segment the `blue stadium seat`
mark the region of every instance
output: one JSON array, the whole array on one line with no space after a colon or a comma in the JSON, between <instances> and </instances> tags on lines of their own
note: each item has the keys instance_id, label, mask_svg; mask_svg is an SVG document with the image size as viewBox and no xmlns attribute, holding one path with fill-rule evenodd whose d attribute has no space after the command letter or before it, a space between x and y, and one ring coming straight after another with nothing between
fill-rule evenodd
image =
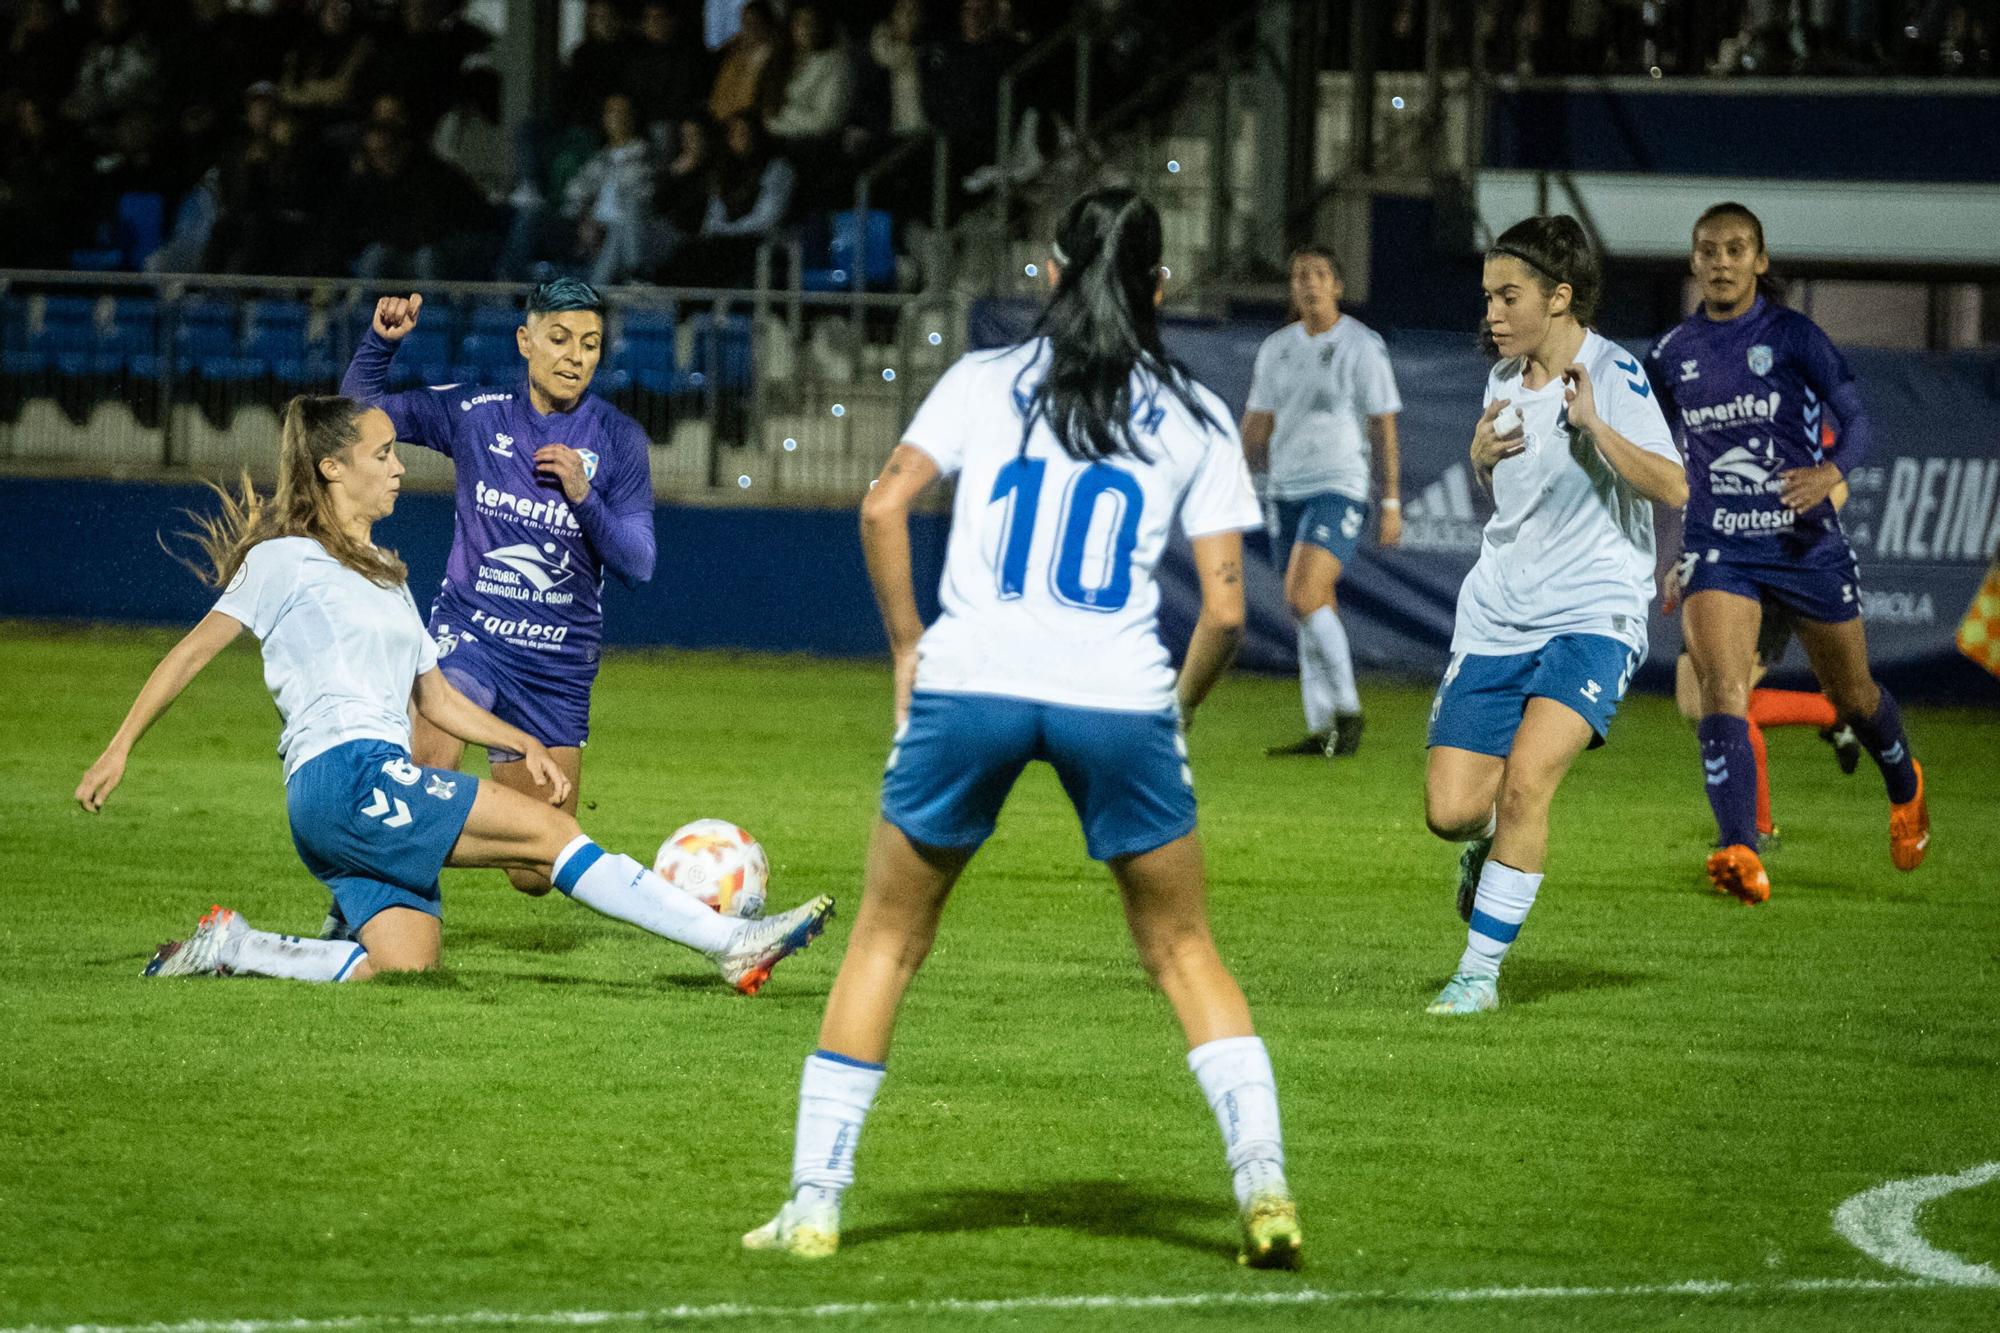
<instances>
[{"instance_id":1,"label":"blue stadium seat","mask_svg":"<svg viewBox=\"0 0 2000 1333\"><path fill-rule=\"evenodd\" d=\"M166 203L163 195L157 192L135 192L122 193L117 202L116 209L118 244L123 257L123 267L135 271L142 271L147 261L163 242L166 229Z\"/></svg>"},{"instance_id":2,"label":"blue stadium seat","mask_svg":"<svg viewBox=\"0 0 2000 1333\"><path fill-rule=\"evenodd\" d=\"M344 368L322 349L310 349L305 356L276 359L272 360L272 372L276 379L289 386L316 384L335 385L341 377Z\"/></svg>"},{"instance_id":3,"label":"blue stadium seat","mask_svg":"<svg viewBox=\"0 0 2000 1333\"><path fill-rule=\"evenodd\" d=\"M690 358L685 368L688 388L704 388L709 375L714 375L716 389L723 391L739 391L749 386L752 373L751 325L748 316L701 314L692 321L693 333Z\"/></svg>"},{"instance_id":4,"label":"blue stadium seat","mask_svg":"<svg viewBox=\"0 0 2000 1333\"><path fill-rule=\"evenodd\" d=\"M54 355L54 366L58 374L73 378L105 378L118 376L124 367L126 357L116 352L80 351L62 351Z\"/></svg>"},{"instance_id":5,"label":"blue stadium seat","mask_svg":"<svg viewBox=\"0 0 2000 1333\"><path fill-rule=\"evenodd\" d=\"M42 374L49 366L49 356L42 351L22 348L8 348L0 352L0 371L9 376L28 376Z\"/></svg>"},{"instance_id":6,"label":"blue stadium seat","mask_svg":"<svg viewBox=\"0 0 2000 1333\"><path fill-rule=\"evenodd\" d=\"M482 303L472 307L467 325L468 336L482 336L505 335L511 347L514 330L521 325L523 316L518 309L510 305L497 305L489 303Z\"/></svg>"},{"instance_id":7,"label":"blue stadium seat","mask_svg":"<svg viewBox=\"0 0 2000 1333\"><path fill-rule=\"evenodd\" d=\"M824 252L819 247L816 228L809 228L801 276L802 288L814 291L850 290L857 265L864 288L879 290L894 286L896 275L892 215L880 210L870 210L864 215L848 210L833 214L828 218Z\"/></svg>"},{"instance_id":8,"label":"blue stadium seat","mask_svg":"<svg viewBox=\"0 0 2000 1333\"><path fill-rule=\"evenodd\" d=\"M45 316L41 329L30 336L29 348L52 356L67 353L95 351L98 334L94 321L77 323L67 319L50 319Z\"/></svg>"},{"instance_id":9,"label":"blue stadium seat","mask_svg":"<svg viewBox=\"0 0 2000 1333\"><path fill-rule=\"evenodd\" d=\"M676 329L675 312L669 308L635 308L623 311L618 320L618 337L632 341L673 341Z\"/></svg>"},{"instance_id":10,"label":"blue stadium seat","mask_svg":"<svg viewBox=\"0 0 2000 1333\"><path fill-rule=\"evenodd\" d=\"M29 322L29 305L25 298L8 295L0 296L0 350L24 350L27 345L27 330Z\"/></svg>"},{"instance_id":11,"label":"blue stadium seat","mask_svg":"<svg viewBox=\"0 0 2000 1333\"><path fill-rule=\"evenodd\" d=\"M672 338L634 337L627 335L613 340L609 354L603 363L613 369L635 373L654 368L671 369L675 363L675 348Z\"/></svg>"},{"instance_id":12,"label":"blue stadium seat","mask_svg":"<svg viewBox=\"0 0 2000 1333\"><path fill-rule=\"evenodd\" d=\"M201 378L208 381L231 383L264 379L272 374L271 363L263 358L252 356L222 355L196 358L195 365Z\"/></svg>"},{"instance_id":13,"label":"blue stadium seat","mask_svg":"<svg viewBox=\"0 0 2000 1333\"><path fill-rule=\"evenodd\" d=\"M126 323L115 324L100 335L97 344L97 352L127 358L134 355L157 351L157 328L151 320L134 320Z\"/></svg>"},{"instance_id":14,"label":"blue stadium seat","mask_svg":"<svg viewBox=\"0 0 2000 1333\"><path fill-rule=\"evenodd\" d=\"M277 324L253 325L248 335L243 341L242 348L244 354L272 362L302 359L306 352L305 329L303 325Z\"/></svg>"},{"instance_id":15,"label":"blue stadium seat","mask_svg":"<svg viewBox=\"0 0 2000 1333\"><path fill-rule=\"evenodd\" d=\"M477 367L479 372L475 377L483 380L512 379L523 364L512 329L503 334L477 332L467 335L460 344L457 359L459 364Z\"/></svg>"},{"instance_id":16,"label":"blue stadium seat","mask_svg":"<svg viewBox=\"0 0 2000 1333\"><path fill-rule=\"evenodd\" d=\"M250 302L248 318L249 326L254 331L263 328L296 328L302 333L309 321L310 311L306 303L295 300L265 299Z\"/></svg>"},{"instance_id":17,"label":"blue stadium seat","mask_svg":"<svg viewBox=\"0 0 2000 1333\"><path fill-rule=\"evenodd\" d=\"M98 301L96 297L68 296L49 296L44 299L43 314L43 324L77 324L94 325L97 319Z\"/></svg>"},{"instance_id":18,"label":"blue stadium seat","mask_svg":"<svg viewBox=\"0 0 2000 1333\"><path fill-rule=\"evenodd\" d=\"M183 356L202 362L215 358L225 358L235 355L237 341L234 328L230 325L217 323L184 322L176 329L175 343L177 351Z\"/></svg>"},{"instance_id":19,"label":"blue stadium seat","mask_svg":"<svg viewBox=\"0 0 2000 1333\"><path fill-rule=\"evenodd\" d=\"M633 381L644 391L664 395L672 395L681 391L683 384L682 372L670 367L640 368L632 372Z\"/></svg>"}]
</instances>

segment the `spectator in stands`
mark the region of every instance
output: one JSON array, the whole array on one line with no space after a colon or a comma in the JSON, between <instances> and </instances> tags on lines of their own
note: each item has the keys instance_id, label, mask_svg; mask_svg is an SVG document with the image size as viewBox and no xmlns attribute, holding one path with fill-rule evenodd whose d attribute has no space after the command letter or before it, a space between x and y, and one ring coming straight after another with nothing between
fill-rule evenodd
<instances>
[{"instance_id":1,"label":"spectator in stands","mask_svg":"<svg viewBox=\"0 0 2000 1333\"><path fill-rule=\"evenodd\" d=\"M626 70L628 59L624 20L618 5L609 0L589 0L584 9L584 37L570 55L562 76L558 101L560 114L568 123L587 127L594 126L600 117L604 98L614 91L627 91Z\"/></svg>"},{"instance_id":2,"label":"spectator in stands","mask_svg":"<svg viewBox=\"0 0 2000 1333\"><path fill-rule=\"evenodd\" d=\"M536 202L517 208L498 274L504 280L587 275L593 285L607 285L649 275L669 259L680 236L666 227L654 208L658 161L650 140L641 135L633 98L619 91L603 99L601 110L602 146L569 181L561 207L553 211Z\"/></svg>"},{"instance_id":3,"label":"spectator in stands","mask_svg":"<svg viewBox=\"0 0 2000 1333\"><path fill-rule=\"evenodd\" d=\"M948 139L955 169L961 173L994 161L996 146L996 108L1001 77L1019 53L1019 47L1006 36L1000 25L995 0L960 0L957 35L927 48L922 71L923 106L928 122Z\"/></svg>"},{"instance_id":4,"label":"spectator in stands","mask_svg":"<svg viewBox=\"0 0 2000 1333\"><path fill-rule=\"evenodd\" d=\"M4 50L4 82L45 108L62 100L74 89L76 73L88 34L85 29L65 13L56 0L24 0L13 19Z\"/></svg>"},{"instance_id":5,"label":"spectator in stands","mask_svg":"<svg viewBox=\"0 0 2000 1333\"><path fill-rule=\"evenodd\" d=\"M496 230L487 201L461 170L442 160L415 139L407 110L397 98L386 96L376 98L341 199L322 215L330 222L338 219L348 230L336 243L353 275L369 280L402 275L428 281L487 276Z\"/></svg>"},{"instance_id":6,"label":"spectator in stands","mask_svg":"<svg viewBox=\"0 0 2000 1333\"><path fill-rule=\"evenodd\" d=\"M462 0L402 0L397 22L374 46L358 75L358 94L366 105L385 95L400 98L408 109L409 128L419 139L427 139L444 113L460 100L464 65L468 59L492 46L492 36L461 15Z\"/></svg>"},{"instance_id":7,"label":"spectator in stands","mask_svg":"<svg viewBox=\"0 0 2000 1333\"><path fill-rule=\"evenodd\" d=\"M887 18L875 26L870 39L870 59L887 83L887 130L892 137L903 138L924 133L929 128L924 109L921 65L924 7L921 0L896 0Z\"/></svg>"},{"instance_id":8,"label":"spectator in stands","mask_svg":"<svg viewBox=\"0 0 2000 1333\"><path fill-rule=\"evenodd\" d=\"M702 114L702 103L712 80L708 53L686 24L680 6L660 0L641 6L635 40L628 44L624 86L635 96L642 124L660 147L671 147L676 125Z\"/></svg>"},{"instance_id":9,"label":"spectator in stands","mask_svg":"<svg viewBox=\"0 0 2000 1333\"><path fill-rule=\"evenodd\" d=\"M78 123L92 141L107 146L116 135L119 122L128 112L149 108L159 100L159 51L151 35L139 25L130 0L98 0L92 34L82 53L75 81L63 109L69 119Z\"/></svg>"},{"instance_id":10,"label":"spectator in stands","mask_svg":"<svg viewBox=\"0 0 2000 1333\"><path fill-rule=\"evenodd\" d=\"M89 164L71 136L55 127L50 102L18 90L7 90L0 94L0 266L31 268L63 268L69 264L69 251L90 238L65 229L81 212Z\"/></svg>"},{"instance_id":11,"label":"spectator in stands","mask_svg":"<svg viewBox=\"0 0 2000 1333\"><path fill-rule=\"evenodd\" d=\"M709 97L709 113L719 125L743 114L760 114L772 106L777 91L785 86L789 62L782 31L768 0L751 0L742 7L739 30L721 49L721 59Z\"/></svg>"},{"instance_id":12,"label":"spectator in stands","mask_svg":"<svg viewBox=\"0 0 2000 1333\"><path fill-rule=\"evenodd\" d=\"M817 3L804 0L793 7L790 17L792 61L779 104L765 116L765 126L771 137L796 154L809 142L831 140L848 122L853 90L853 67L844 43Z\"/></svg>"},{"instance_id":13,"label":"spectator in stands","mask_svg":"<svg viewBox=\"0 0 2000 1333\"><path fill-rule=\"evenodd\" d=\"M676 282L712 286L748 286L754 281L756 249L786 220L794 192L795 174L790 162L774 153L759 121L746 114L724 121L719 132L719 148L710 176L709 197L698 240L687 249L673 267Z\"/></svg>"},{"instance_id":14,"label":"spectator in stands","mask_svg":"<svg viewBox=\"0 0 2000 1333\"><path fill-rule=\"evenodd\" d=\"M676 155L657 175L653 203L653 212L668 229L674 240L674 249L698 233L707 212L713 153L711 133L705 119L691 117L681 122L676 133Z\"/></svg>"},{"instance_id":15,"label":"spectator in stands","mask_svg":"<svg viewBox=\"0 0 2000 1333\"><path fill-rule=\"evenodd\" d=\"M323 194L326 171L310 135L304 132L297 114L282 102L273 84L254 84L245 99L244 134L217 174L216 195L217 216L209 241L207 267L225 273L288 275L312 273L310 256L315 204Z\"/></svg>"},{"instance_id":16,"label":"spectator in stands","mask_svg":"<svg viewBox=\"0 0 2000 1333\"><path fill-rule=\"evenodd\" d=\"M352 0L323 0L309 35L285 56L280 87L285 102L314 130L357 120L359 110L357 95L359 77L373 50L374 36L359 24Z\"/></svg>"}]
</instances>

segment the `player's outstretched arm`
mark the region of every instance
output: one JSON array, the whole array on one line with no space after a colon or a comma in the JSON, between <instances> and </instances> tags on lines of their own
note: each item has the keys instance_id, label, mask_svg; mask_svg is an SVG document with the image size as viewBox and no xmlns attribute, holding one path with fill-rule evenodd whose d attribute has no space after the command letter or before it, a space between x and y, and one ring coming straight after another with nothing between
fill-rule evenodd
<instances>
[{"instance_id":1,"label":"player's outstretched arm","mask_svg":"<svg viewBox=\"0 0 2000 1333\"><path fill-rule=\"evenodd\" d=\"M368 334L359 343L340 384L340 394L388 413L395 427L398 439L451 455L452 451L453 420L442 395L429 389L392 393L388 391L392 363L402 342L418 325L423 298L414 292L406 297L382 297L377 304Z\"/></svg>"},{"instance_id":2,"label":"player's outstretched arm","mask_svg":"<svg viewBox=\"0 0 2000 1333\"><path fill-rule=\"evenodd\" d=\"M916 602L907 522L913 500L940 475L936 461L921 449L906 443L898 445L860 507L861 538L867 569L883 619L894 666L896 722L899 727L907 719L914 682L917 644L924 630Z\"/></svg>"},{"instance_id":3,"label":"player's outstretched arm","mask_svg":"<svg viewBox=\"0 0 2000 1333\"><path fill-rule=\"evenodd\" d=\"M211 611L163 658L150 675L109 744L81 780L74 797L86 811L99 812L122 779L125 765L135 744L209 662L242 632L243 624L220 611Z\"/></svg>"},{"instance_id":4,"label":"player's outstretched arm","mask_svg":"<svg viewBox=\"0 0 2000 1333\"><path fill-rule=\"evenodd\" d=\"M1242 533L1229 531L1194 538L1191 543L1203 600L1176 689L1184 728L1191 725L1193 713L1236 656L1244 635L1245 607L1242 566Z\"/></svg>"},{"instance_id":5,"label":"player's outstretched arm","mask_svg":"<svg viewBox=\"0 0 2000 1333\"><path fill-rule=\"evenodd\" d=\"M548 803L560 806L569 794L569 782L540 741L471 702L446 679L436 667L417 676L412 695L417 711L429 722L456 738L470 743L509 750L523 755L527 770L538 786L547 789Z\"/></svg>"}]
</instances>

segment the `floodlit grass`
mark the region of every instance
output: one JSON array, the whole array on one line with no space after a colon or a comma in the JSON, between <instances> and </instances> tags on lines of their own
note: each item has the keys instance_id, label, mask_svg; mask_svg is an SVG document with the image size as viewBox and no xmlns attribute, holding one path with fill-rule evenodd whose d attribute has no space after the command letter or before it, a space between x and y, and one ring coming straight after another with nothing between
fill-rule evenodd
<instances>
[{"instance_id":1,"label":"floodlit grass","mask_svg":"<svg viewBox=\"0 0 2000 1333\"><path fill-rule=\"evenodd\" d=\"M294 858L285 823L272 710L250 647L226 652L145 741L105 815L81 815L68 796L171 636L0 625L0 671L9 682L0 857L0 1325L236 1319L878 1302L812 1327L1144 1328L1346 1324L1359 1327L1996 1327L2000 1290L1808 1291L1801 1279L1896 1278L1833 1231L1831 1210L1870 1185L2000 1158L2000 718L1911 707L1908 726L1928 774L1935 831L1930 862L1911 876L1889 866L1884 795L1871 767L1846 780L1810 731L1771 734L1782 850L1769 906L1749 910L1705 892L1699 866L1711 829L1693 739L1663 699L1636 698L1558 798L1547 885L1509 965L1498 1015L1448 1022L1421 1014L1464 942L1450 898L1456 856L1421 824L1423 688L1372 683L1365 749L1341 764L1260 757L1299 725L1290 682L1240 677L1221 686L1192 736L1218 941L1247 991L1276 1065L1309 1250L1302 1275L1241 1272L1219 1143L1166 1007L1134 966L1111 892L1047 769L1031 771L953 901L933 960L912 991L848 1204L843 1253L816 1267L736 1248L784 1195L797 1079L844 942L889 729L886 670L797 659L621 654L605 664L585 771L586 829L642 859L689 817L734 818L768 845L776 907L824 890L841 897L843 919L753 1001L734 996L693 956L560 900L515 895L497 873L448 873L444 974L341 989L256 981L141 981L149 949L219 900L269 929L315 930L325 899ZM1306 1292L1371 1293L1334 1304L974 1312L900 1307L936 1299ZM1931 1206L1925 1236L1969 1261L2000 1264L2000 1182ZM1465 1288L1657 1286L1690 1278L1742 1284L1728 1293L1453 1300Z\"/></svg>"}]
</instances>

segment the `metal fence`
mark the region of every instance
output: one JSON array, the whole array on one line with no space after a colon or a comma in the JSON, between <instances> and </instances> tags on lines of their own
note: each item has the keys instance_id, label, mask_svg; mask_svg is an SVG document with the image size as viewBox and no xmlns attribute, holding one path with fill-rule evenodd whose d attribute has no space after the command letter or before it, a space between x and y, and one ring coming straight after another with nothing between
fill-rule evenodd
<instances>
[{"instance_id":1,"label":"metal fence","mask_svg":"<svg viewBox=\"0 0 2000 1333\"><path fill-rule=\"evenodd\" d=\"M81 274L0 270L0 460L119 475L154 470L268 476L274 463L278 413L292 394L333 392L384 288L347 281L181 275ZM746 290L638 287L610 289L607 337L593 390L639 422L650 436L656 493L843 503L866 490L921 398L963 346L964 312L940 297L771 289ZM524 289L499 283L426 284L422 321L397 354L392 389L428 384L509 384L523 373L513 339ZM449 485L449 463L428 451L411 450L410 485Z\"/></svg>"}]
</instances>

